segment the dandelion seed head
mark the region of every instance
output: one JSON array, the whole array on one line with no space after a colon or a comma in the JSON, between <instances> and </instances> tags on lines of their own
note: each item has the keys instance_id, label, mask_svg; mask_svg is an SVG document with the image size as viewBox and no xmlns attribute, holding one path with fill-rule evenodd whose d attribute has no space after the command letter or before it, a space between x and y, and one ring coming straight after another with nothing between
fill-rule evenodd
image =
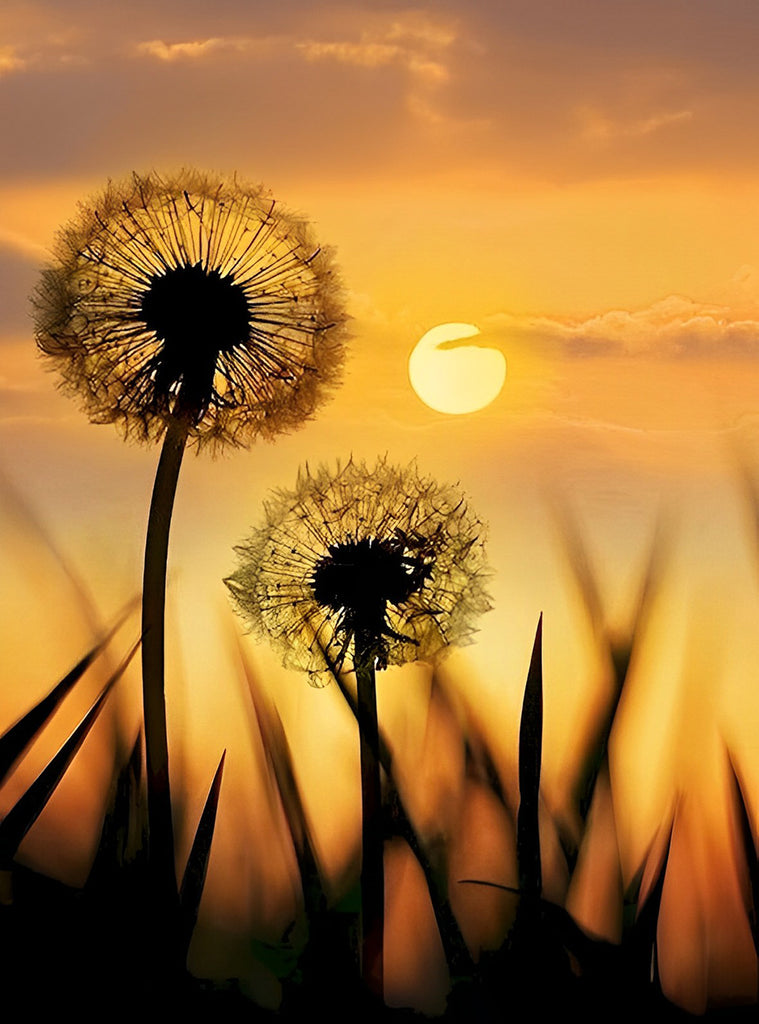
<instances>
[{"instance_id":1,"label":"dandelion seed head","mask_svg":"<svg viewBox=\"0 0 759 1024\"><path fill-rule=\"evenodd\" d=\"M150 442L160 437L172 415L188 418L191 442L214 450L295 429L309 418L339 380L344 354L346 317L341 286L331 251L317 245L306 222L283 208L262 189L232 179L186 171L172 177L152 173L115 184L80 206L79 214L59 232L53 256L32 297L38 346L49 365L60 374L62 388L77 395L93 422L115 422L127 436Z\"/></svg>"},{"instance_id":2,"label":"dandelion seed head","mask_svg":"<svg viewBox=\"0 0 759 1024\"><path fill-rule=\"evenodd\" d=\"M470 643L478 616L492 607L485 586L488 576L484 524L470 511L460 490L420 475L415 463L402 468L380 460L370 469L351 460L333 472L326 467L301 470L294 491L278 491L265 505L265 520L237 550L238 568L226 581L235 606L257 637L270 639L279 649L287 666L308 671L310 679L355 659L358 641L364 651L369 650L378 667L435 658L450 646Z\"/></svg>"}]
</instances>

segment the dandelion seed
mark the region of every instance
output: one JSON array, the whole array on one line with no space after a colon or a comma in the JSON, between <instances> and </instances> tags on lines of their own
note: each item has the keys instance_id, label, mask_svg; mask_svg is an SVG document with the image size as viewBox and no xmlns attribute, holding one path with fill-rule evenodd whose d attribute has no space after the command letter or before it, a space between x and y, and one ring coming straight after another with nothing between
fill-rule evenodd
<instances>
[{"instance_id":1,"label":"dandelion seed","mask_svg":"<svg viewBox=\"0 0 759 1024\"><path fill-rule=\"evenodd\" d=\"M60 373L63 388L79 397L93 422L114 422L131 438L155 441L178 414L187 421L189 439L201 448L244 444L258 436L270 438L301 425L337 382L342 364L345 318L339 281L331 252L315 243L307 224L275 203L261 188L187 170L172 178L153 173L113 185L80 207L79 215L59 233L52 263L43 273L33 297L37 344L51 367Z\"/></svg>"},{"instance_id":2,"label":"dandelion seed","mask_svg":"<svg viewBox=\"0 0 759 1024\"><path fill-rule=\"evenodd\" d=\"M301 471L294 492L279 491L265 506L265 522L237 549L239 567L226 581L237 608L257 636L269 638L279 649L287 666L309 672L327 672L331 666L355 661L363 643L378 668L433 658L451 646L470 643L477 617L491 606L484 586L487 575L483 524L469 509L460 491L420 475L415 465L396 467L381 459L372 470L350 460L333 475L327 468Z\"/></svg>"},{"instance_id":3,"label":"dandelion seed","mask_svg":"<svg viewBox=\"0 0 759 1024\"><path fill-rule=\"evenodd\" d=\"M148 442L164 437L149 514L143 583L142 652L151 875L158 901L175 904L176 894L164 687L164 621L168 536L178 476L187 442L212 451L290 430L308 418L338 379L342 362L345 319L340 286L330 252L316 245L305 222L284 210L261 190L231 179L185 171L173 177L135 175L82 205L78 216L60 231L52 262L44 271L33 297L38 347L50 366L59 372L63 388L79 397L93 422L114 422L127 436Z\"/></svg>"},{"instance_id":4,"label":"dandelion seed","mask_svg":"<svg viewBox=\"0 0 759 1024\"><path fill-rule=\"evenodd\" d=\"M470 512L460 491L421 476L414 464L400 469L380 460L372 470L350 461L333 475L324 466L314 473L302 471L293 492L280 491L265 507L267 521L237 548L239 567L226 581L236 607L256 634L269 637L281 650L285 663L313 674L351 664L356 674L362 793L361 946L361 976L381 996L383 985L383 931L384 909L383 835L375 669L437 656L450 645L469 642L477 615L491 608L484 584L488 574L484 551L484 525Z\"/></svg>"}]
</instances>

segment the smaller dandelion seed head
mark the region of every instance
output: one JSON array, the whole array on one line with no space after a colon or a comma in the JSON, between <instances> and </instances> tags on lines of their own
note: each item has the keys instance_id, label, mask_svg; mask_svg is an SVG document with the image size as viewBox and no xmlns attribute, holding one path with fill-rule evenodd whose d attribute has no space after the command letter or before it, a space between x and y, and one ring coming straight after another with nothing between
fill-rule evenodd
<instances>
[{"instance_id":1,"label":"smaller dandelion seed head","mask_svg":"<svg viewBox=\"0 0 759 1024\"><path fill-rule=\"evenodd\" d=\"M67 390L79 396L93 422L116 422L127 435L148 442L159 438L171 417L181 414L189 423L191 440L201 448L244 444L256 437L270 438L302 424L338 381L342 366L346 320L342 291L331 252L316 243L305 221L284 209L259 188L219 176L184 171L170 178L153 173L113 185L81 206L79 215L60 231L52 263L44 270L33 298L38 347Z\"/></svg>"},{"instance_id":2,"label":"smaller dandelion seed head","mask_svg":"<svg viewBox=\"0 0 759 1024\"><path fill-rule=\"evenodd\" d=\"M381 459L372 470L351 460L334 473L325 468L301 471L295 491L280 491L265 505L266 520L237 551L239 567L226 581L236 607L256 634L278 644L287 665L315 673L355 660L358 645L382 667L437 655L449 645L469 643L477 616L491 607L484 583L489 575L484 550L484 531L457 488L441 485L419 474L415 464L398 468Z\"/></svg>"}]
</instances>

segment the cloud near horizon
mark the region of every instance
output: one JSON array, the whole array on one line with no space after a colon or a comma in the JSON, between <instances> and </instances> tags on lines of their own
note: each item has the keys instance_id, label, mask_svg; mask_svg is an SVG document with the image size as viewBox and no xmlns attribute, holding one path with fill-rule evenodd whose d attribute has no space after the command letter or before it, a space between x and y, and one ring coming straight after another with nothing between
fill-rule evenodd
<instances>
[{"instance_id":1,"label":"cloud near horizon","mask_svg":"<svg viewBox=\"0 0 759 1024\"><path fill-rule=\"evenodd\" d=\"M548 354L558 353L568 358L647 358L673 360L759 359L759 319L736 318L729 307L699 303L680 295L671 295L641 310L614 309L579 321L539 316L522 316L504 313L493 315L482 322L483 334L505 343L507 338L515 338Z\"/></svg>"}]
</instances>

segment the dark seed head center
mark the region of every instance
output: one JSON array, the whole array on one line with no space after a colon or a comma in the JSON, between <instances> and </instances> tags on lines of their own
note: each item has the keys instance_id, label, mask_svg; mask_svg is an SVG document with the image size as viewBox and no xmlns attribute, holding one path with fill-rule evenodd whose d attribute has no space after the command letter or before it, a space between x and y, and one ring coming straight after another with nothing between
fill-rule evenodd
<instances>
[{"instance_id":1,"label":"dark seed head center","mask_svg":"<svg viewBox=\"0 0 759 1024\"><path fill-rule=\"evenodd\" d=\"M243 343L248 335L250 320L248 301L241 287L226 275L222 276L218 270L208 270L200 263L178 266L154 275L142 298L140 318L164 343L164 359L176 373L174 380L191 371L197 363Z\"/></svg>"},{"instance_id":2,"label":"dark seed head center","mask_svg":"<svg viewBox=\"0 0 759 1024\"><path fill-rule=\"evenodd\" d=\"M327 554L319 560L312 575L311 584L316 602L344 615L346 624L350 629L360 629L378 635L385 629L387 604L400 605L421 588L430 571L416 559L409 559L397 543L368 538L354 541L350 540L330 546Z\"/></svg>"}]
</instances>

